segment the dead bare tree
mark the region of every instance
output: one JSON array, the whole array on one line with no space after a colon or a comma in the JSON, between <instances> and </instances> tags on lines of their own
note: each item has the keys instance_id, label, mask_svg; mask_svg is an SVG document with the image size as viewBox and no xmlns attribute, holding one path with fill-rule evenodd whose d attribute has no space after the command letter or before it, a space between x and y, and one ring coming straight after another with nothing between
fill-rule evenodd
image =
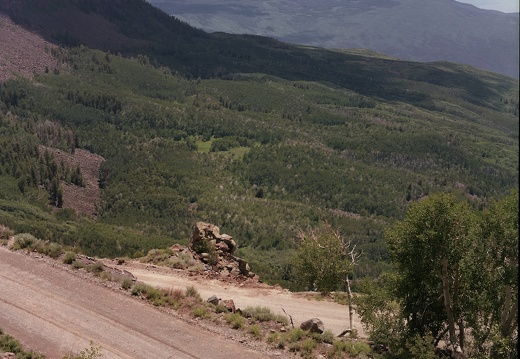
<instances>
[{"instance_id":1,"label":"dead bare tree","mask_svg":"<svg viewBox=\"0 0 520 359\"><path fill-rule=\"evenodd\" d=\"M353 317L354 313L353 304L353 297L351 289L350 284L349 274L347 274L345 280L345 284L347 292L348 299L349 313L349 327L351 334L354 329L353 324ZM356 252L356 245L351 246L350 240L345 246L347 253L348 260L350 260L350 266L351 270L356 265L359 258L361 257L362 253ZM350 249L350 251L347 250Z\"/></svg>"}]
</instances>

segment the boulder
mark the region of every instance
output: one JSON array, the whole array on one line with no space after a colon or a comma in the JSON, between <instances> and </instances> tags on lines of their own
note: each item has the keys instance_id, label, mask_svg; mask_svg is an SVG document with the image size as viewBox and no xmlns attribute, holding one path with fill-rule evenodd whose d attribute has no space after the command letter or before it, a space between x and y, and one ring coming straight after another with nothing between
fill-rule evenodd
<instances>
[{"instance_id":1,"label":"boulder","mask_svg":"<svg viewBox=\"0 0 520 359\"><path fill-rule=\"evenodd\" d=\"M235 313L236 312L236 308L233 300L229 299L231 300L223 300L222 299L221 304L228 309L231 313Z\"/></svg>"},{"instance_id":2,"label":"boulder","mask_svg":"<svg viewBox=\"0 0 520 359\"><path fill-rule=\"evenodd\" d=\"M5 352L7 353L0 353L0 359L16 359L16 355L14 353L10 352Z\"/></svg>"},{"instance_id":3,"label":"boulder","mask_svg":"<svg viewBox=\"0 0 520 359\"><path fill-rule=\"evenodd\" d=\"M313 318L301 323L300 328L305 331L309 331L312 333L317 333L322 334L324 330L323 322L319 319L317 318Z\"/></svg>"},{"instance_id":4,"label":"boulder","mask_svg":"<svg viewBox=\"0 0 520 359\"><path fill-rule=\"evenodd\" d=\"M220 301L220 299L216 296L215 295L211 296L211 297L207 299L207 303L208 302L214 305L218 305Z\"/></svg>"}]
</instances>

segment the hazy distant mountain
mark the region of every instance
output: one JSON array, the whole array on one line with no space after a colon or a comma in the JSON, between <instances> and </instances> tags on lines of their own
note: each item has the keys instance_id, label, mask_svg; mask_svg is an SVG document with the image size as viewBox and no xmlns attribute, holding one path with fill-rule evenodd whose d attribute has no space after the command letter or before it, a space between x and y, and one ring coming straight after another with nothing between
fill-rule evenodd
<instances>
[{"instance_id":1,"label":"hazy distant mountain","mask_svg":"<svg viewBox=\"0 0 520 359\"><path fill-rule=\"evenodd\" d=\"M210 32L221 32L270 36L286 42L333 48L365 48L402 59L427 62L441 60L466 64L518 78L519 74L519 40L518 36L519 14L507 14L490 10L484 10L452 0L288 0L266 1L240 0L147 0L152 4L166 12L194 26Z\"/></svg>"}]
</instances>

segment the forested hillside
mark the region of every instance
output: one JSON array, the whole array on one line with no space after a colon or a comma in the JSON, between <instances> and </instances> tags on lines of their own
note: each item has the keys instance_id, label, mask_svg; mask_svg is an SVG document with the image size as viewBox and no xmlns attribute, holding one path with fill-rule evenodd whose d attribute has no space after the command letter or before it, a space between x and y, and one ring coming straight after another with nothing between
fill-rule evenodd
<instances>
[{"instance_id":1,"label":"forested hillside","mask_svg":"<svg viewBox=\"0 0 520 359\"><path fill-rule=\"evenodd\" d=\"M28 1L33 7L1 3L18 23L68 47L46 49L60 64L30 80L19 78L0 85L0 224L47 239L75 246L89 254L104 256L141 256L150 249L188 241L191 226L198 220L213 223L238 240L239 252L264 279L289 284L292 278L291 261L297 231L329 222L364 253L355 276L376 276L386 265L387 257L382 230L402 217L410 203L436 192L451 192L460 198L469 198L474 207L481 208L518 187L518 82L509 78L450 63L419 64L348 53L290 46L268 38L219 34L208 35L164 14L143 1ZM99 180L101 191L96 220L71 211L59 196L64 185L82 185L82 174L38 150L39 144L71 152L80 147L104 157ZM107 30L101 38L67 23L67 15L87 26L97 24Z\"/></svg>"}]
</instances>

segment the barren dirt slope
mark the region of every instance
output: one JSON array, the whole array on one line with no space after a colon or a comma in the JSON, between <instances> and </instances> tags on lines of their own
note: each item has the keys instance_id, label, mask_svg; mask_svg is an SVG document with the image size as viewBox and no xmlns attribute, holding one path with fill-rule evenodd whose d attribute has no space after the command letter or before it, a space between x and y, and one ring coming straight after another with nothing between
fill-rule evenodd
<instances>
[{"instance_id":1,"label":"barren dirt slope","mask_svg":"<svg viewBox=\"0 0 520 359\"><path fill-rule=\"evenodd\" d=\"M57 61L50 53L50 49L56 46L46 41L41 37L22 28L14 23L9 17L0 12L0 83L17 75L21 75L25 77L31 77L35 73L41 73L47 68L51 70L57 65Z\"/></svg>"}]
</instances>

